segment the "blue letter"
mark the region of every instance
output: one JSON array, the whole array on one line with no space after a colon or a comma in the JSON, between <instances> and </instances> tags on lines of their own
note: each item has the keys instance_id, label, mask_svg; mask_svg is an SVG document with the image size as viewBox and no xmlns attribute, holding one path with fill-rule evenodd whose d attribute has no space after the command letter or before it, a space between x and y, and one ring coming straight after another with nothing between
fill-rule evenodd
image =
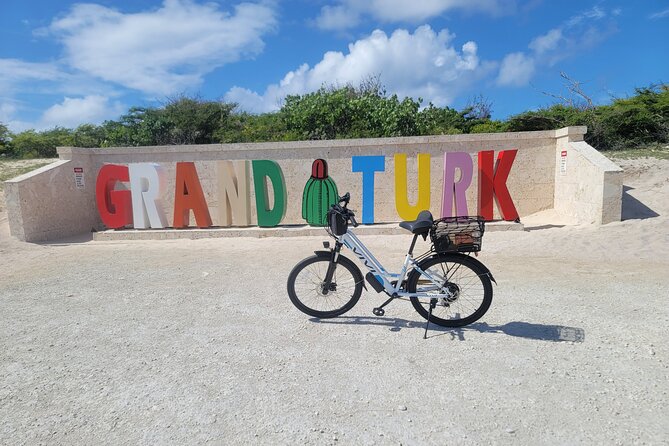
<instances>
[{"instance_id":1,"label":"blue letter","mask_svg":"<svg viewBox=\"0 0 669 446\"><path fill-rule=\"evenodd\" d=\"M384 156L352 156L352 172L362 172L362 195L363 199L362 216L362 224L374 224L374 172L383 172L385 169L385 163Z\"/></svg>"}]
</instances>

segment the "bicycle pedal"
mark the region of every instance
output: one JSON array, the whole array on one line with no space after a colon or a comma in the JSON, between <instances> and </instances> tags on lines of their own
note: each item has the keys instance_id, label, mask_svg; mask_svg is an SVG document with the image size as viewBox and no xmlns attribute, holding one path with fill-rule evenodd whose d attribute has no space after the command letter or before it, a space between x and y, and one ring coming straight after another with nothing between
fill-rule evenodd
<instances>
[{"instance_id":1,"label":"bicycle pedal","mask_svg":"<svg viewBox=\"0 0 669 446\"><path fill-rule=\"evenodd\" d=\"M373 310L373 314L377 316L383 316L385 314L385 310L381 308L374 308Z\"/></svg>"}]
</instances>

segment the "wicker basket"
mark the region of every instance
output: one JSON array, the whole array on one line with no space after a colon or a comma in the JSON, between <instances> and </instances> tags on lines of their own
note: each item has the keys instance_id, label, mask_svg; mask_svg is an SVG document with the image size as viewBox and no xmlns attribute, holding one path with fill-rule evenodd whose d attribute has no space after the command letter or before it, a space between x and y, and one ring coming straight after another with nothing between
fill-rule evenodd
<instances>
[{"instance_id":1,"label":"wicker basket","mask_svg":"<svg viewBox=\"0 0 669 446\"><path fill-rule=\"evenodd\" d=\"M445 252L477 252L481 250L482 238L484 231L484 220L480 217L447 217L435 221L430 231L430 235L433 245L433 250L440 253Z\"/></svg>"}]
</instances>

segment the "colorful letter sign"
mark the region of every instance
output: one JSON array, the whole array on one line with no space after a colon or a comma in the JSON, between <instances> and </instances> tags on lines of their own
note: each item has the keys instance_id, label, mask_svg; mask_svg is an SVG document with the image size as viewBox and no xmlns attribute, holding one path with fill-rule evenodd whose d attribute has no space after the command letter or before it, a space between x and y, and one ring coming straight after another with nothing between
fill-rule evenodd
<instances>
[{"instance_id":1,"label":"colorful letter sign","mask_svg":"<svg viewBox=\"0 0 669 446\"><path fill-rule=\"evenodd\" d=\"M468 216L468 208L466 198L466 190L471 184L473 173L473 163L470 155L465 152L449 152L444 155L444 173L441 217L453 217L453 202L455 202L456 216ZM455 182L456 170L460 170L460 177L459 181Z\"/></svg>"},{"instance_id":2,"label":"colorful letter sign","mask_svg":"<svg viewBox=\"0 0 669 446\"><path fill-rule=\"evenodd\" d=\"M178 229L189 226L190 212L192 209L197 226L201 228L212 226L212 222L205 197L198 176L194 162L178 162L176 165L176 179L173 227Z\"/></svg>"},{"instance_id":3,"label":"colorful letter sign","mask_svg":"<svg viewBox=\"0 0 669 446\"><path fill-rule=\"evenodd\" d=\"M276 161L265 160L217 161L218 179L214 185L208 185L207 190L218 190L218 226L251 225L251 194L255 193L257 226L270 227L281 224L288 207L287 189L282 169ZM168 225L163 206L167 182L164 169L160 165L151 163L137 163L126 166L109 164L101 167L96 180L96 202L102 222L109 228L121 228L131 225L135 228L163 228ZM478 152L478 212L485 220L493 220L493 199L495 199L503 220L518 220L518 214L506 184L518 150L506 150L499 152L496 162L494 150ZM417 154L417 187L408 181L407 154L394 154L395 208L400 219L414 220L420 211L431 208L431 154ZM213 225L208 204L194 162L177 162L175 175L173 227L182 228L189 226L191 211L198 227L205 228ZM466 152L449 152L444 154L441 211L441 217L469 215L470 210L465 195L474 178L472 155ZM311 225L326 226L325 215L331 204L336 202L339 192L336 184L328 175L328 162L318 158L312 165L312 174L302 191L301 216ZM351 160L351 172L360 172L361 189L351 188L354 196L362 196L362 223L374 224L376 174L385 172L385 158L381 155L371 156L353 156ZM390 190L383 190L378 192L386 204ZM409 197L409 190L416 190L416 198ZM129 190L119 187L119 183L126 184ZM291 183L291 190L295 190L299 185ZM254 189L250 189L251 173ZM389 188L385 178L384 188Z\"/></svg>"},{"instance_id":4,"label":"colorful letter sign","mask_svg":"<svg viewBox=\"0 0 669 446\"><path fill-rule=\"evenodd\" d=\"M233 214L237 224L241 226L247 226L251 224L250 200L249 171L248 161L243 160L239 161L222 161L218 162L219 187L219 217L221 226L231 226L233 222Z\"/></svg>"},{"instance_id":5,"label":"colorful letter sign","mask_svg":"<svg viewBox=\"0 0 669 446\"><path fill-rule=\"evenodd\" d=\"M282 170L275 161L265 160L252 160L254 186L255 190L258 221L258 226L265 227L269 227L278 225L285 215L287 207L285 182ZM274 198L274 204L270 208L268 185L267 180L271 181Z\"/></svg>"},{"instance_id":6,"label":"colorful letter sign","mask_svg":"<svg viewBox=\"0 0 669 446\"><path fill-rule=\"evenodd\" d=\"M129 169L132 201L133 225L136 228L163 228L167 226L167 222L163 208L162 199L166 190L166 180L164 170L159 164L146 163L130 164Z\"/></svg>"},{"instance_id":7,"label":"colorful letter sign","mask_svg":"<svg viewBox=\"0 0 669 446\"><path fill-rule=\"evenodd\" d=\"M418 154L418 197L415 205L410 205L408 200L407 173L407 154L395 154L394 158L395 164L395 201L397 213L402 220L415 220L421 210L429 210L430 206L430 154Z\"/></svg>"},{"instance_id":8,"label":"colorful letter sign","mask_svg":"<svg viewBox=\"0 0 669 446\"><path fill-rule=\"evenodd\" d=\"M508 150L499 152L496 164L493 169L494 151L483 151L478 153L478 170L479 186L478 193L479 197L478 202L479 215L488 220L493 220L493 210L492 201L495 196L497 204L503 219L510 221L517 220L519 217L509 192L506 185L507 179L517 152L517 150Z\"/></svg>"},{"instance_id":9,"label":"colorful letter sign","mask_svg":"<svg viewBox=\"0 0 669 446\"><path fill-rule=\"evenodd\" d=\"M383 172L385 169L385 160L384 156L352 156L352 172L362 172L362 223L367 224L374 224L374 176L375 172Z\"/></svg>"},{"instance_id":10,"label":"colorful letter sign","mask_svg":"<svg viewBox=\"0 0 669 446\"><path fill-rule=\"evenodd\" d=\"M98 210L103 223L108 227L113 229L120 228L132 224L132 200L130 190L114 190L116 183L129 181L129 170L127 166L109 164L103 166L99 171L96 182L96 198Z\"/></svg>"}]
</instances>

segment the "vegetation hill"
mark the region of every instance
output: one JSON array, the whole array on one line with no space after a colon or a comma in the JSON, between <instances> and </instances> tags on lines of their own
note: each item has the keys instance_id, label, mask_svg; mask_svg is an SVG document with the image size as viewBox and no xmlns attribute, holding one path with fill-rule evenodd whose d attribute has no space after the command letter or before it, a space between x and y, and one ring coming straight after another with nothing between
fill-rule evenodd
<instances>
[{"instance_id":1,"label":"vegetation hill","mask_svg":"<svg viewBox=\"0 0 669 446\"><path fill-rule=\"evenodd\" d=\"M376 79L371 79L358 86L326 87L309 94L288 96L278 112L262 114L239 112L236 104L183 96L170 99L161 107L132 107L118 120L106 121L100 125L84 124L74 129L59 127L41 131L29 130L13 134L0 122L0 157L23 158L39 158L56 157L56 146L95 147L136 146L330 139L501 132L510 131L550 130L573 125L588 125L586 141L599 150L617 150L669 142L669 85L665 84L636 89L633 96L613 100L609 105L593 106L591 100L578 103L567 101L533 111L527 111L502 120L492 120L490 104L481 96L460 111L447 107L437 107L432 104L422 107L422 101L389 95Z\"/></svg>"}]
</instances>

